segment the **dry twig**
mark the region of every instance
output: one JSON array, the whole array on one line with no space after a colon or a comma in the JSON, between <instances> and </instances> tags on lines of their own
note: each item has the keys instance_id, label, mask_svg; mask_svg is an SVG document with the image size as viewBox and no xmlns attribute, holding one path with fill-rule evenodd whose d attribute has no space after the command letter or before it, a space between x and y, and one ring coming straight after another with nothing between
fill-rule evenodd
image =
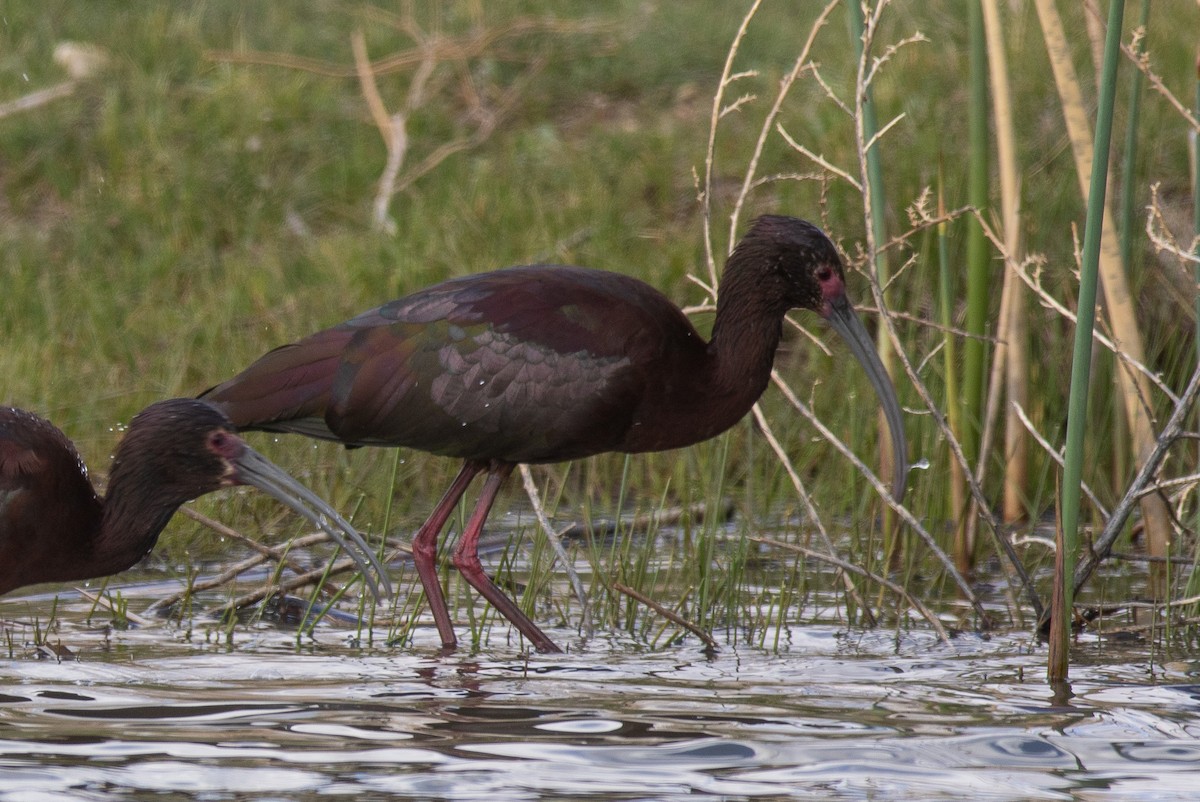
<instances>
[{"instance_id":1,"label":"dry twig","mask_svg":"<svg viewBox=\"0 0 1200 802\"><path fill-rule=\"evenodd\" d=\"M659 615L699 637L712 652L718 651L718 644L712 637L697 625L651 599L640 592L619 582L613 581L610 586L619 592L632 598L639 603L649 608Z\"/></svg>"}]
</instances>

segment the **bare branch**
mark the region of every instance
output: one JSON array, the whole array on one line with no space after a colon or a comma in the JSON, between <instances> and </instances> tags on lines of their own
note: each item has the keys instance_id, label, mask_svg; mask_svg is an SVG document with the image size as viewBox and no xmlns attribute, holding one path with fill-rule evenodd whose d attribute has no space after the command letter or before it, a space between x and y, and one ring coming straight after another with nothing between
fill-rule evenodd
<instances>
[{"instance_id":1,"label":"bare branch","mask_svg":"<svg viewBox=\"0 0 1200 802\"><path fill-rule=\"evenodd\" d=\"M857 191L862 191L862 184L846 171L832 164L822 156L817 155L804 146L794 140L781 125L777 123L776 128L784 140L796 150L831 173L841 178L851 185Z\"/></svg>"},{"instance_id":2,"label":"bare branch","mask_svg":"<svg viewBox=\"0 0 1200 802\"><path fill-rule=\"evenodd\" d=\"M711 651L718 651L719 647L716 641L706 632L697 625L651 599L644 594L617 581L613 581L610 586L615 590L635 600L675 624L689 631L702 640Z\"/></svg>"}]
</instances>

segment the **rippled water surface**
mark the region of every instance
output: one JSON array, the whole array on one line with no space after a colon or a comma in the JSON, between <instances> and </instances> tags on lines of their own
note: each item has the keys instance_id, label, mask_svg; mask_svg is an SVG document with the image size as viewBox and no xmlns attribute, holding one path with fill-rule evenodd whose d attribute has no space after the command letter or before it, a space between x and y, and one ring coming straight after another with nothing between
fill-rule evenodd
<instances>
[{"instance_id":1,"label":"rippled water surface","mask_svg":"<svg viewBox=\"0 0 1200 802\"><path fill-rule=\"evenodd\" d=\"M62 626L49 640L71 650L59 656L28 646L35 634L29 624L8 624L0 667L0 800L196 797L212 800L353 796L517 800L589 795L602 799L762 798L861 799L1195 799L1200 792L1200 693L1183 663L1164 668L1092 640L1079 645L1070 693L1058 699L1043 680L1045 653L1025 636L960 636L947 646L922 633L853 632L833 627L794 627L777 653L736 646L706 657L694 643L653 651L610 634L583 642L573 631L550 632L569 649L567 655L527 656L500 640L486 651L442 656L430 629L423 630L414 649L357 648L351 630L328 624L299 648L294 633L272 628L239 629L231 641L161 626L116 632L86 626L86 605L65 592L58 613ZM0 600L0 617L26 620L50 611L48 597Z\"/></svg>"}]
</instances>

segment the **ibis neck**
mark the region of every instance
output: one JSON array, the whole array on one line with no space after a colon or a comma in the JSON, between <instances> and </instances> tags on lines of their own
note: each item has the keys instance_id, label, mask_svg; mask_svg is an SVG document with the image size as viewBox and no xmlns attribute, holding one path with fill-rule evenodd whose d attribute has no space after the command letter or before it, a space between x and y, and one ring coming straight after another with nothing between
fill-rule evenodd
<instances>
[{"instance_id":1,"label":"ibis neck","mask_svg":"<svg viewBox=\"0 0 1200 802\"><path fill-rule=\"evenodd\" d=\"M726 393L740 394L749 397L742 414L749 409L765 389L769 381L776 350L782 337L782 323L786 310L776 297L762 292L760 288L745 285L754 281L754 276L727 268L725 279L721 285L716 314L708 349L712 366L710 379L714 386Z\"/></svg>"},{"instance_id":2,"label":"ibis neck","mask_svg":"<svg viewBox=\"0 0 1200 802\"><path fill-rule=\"evenodd\" d=\"M93 551L94 564L99 568L94 575L110 574L129 568L143 558L154 545L159 535L183 501L161 498L161 490L145 476L121 474L114 474L110 479L109 491L104 500L102 516Z\"/></svg>"},{"instance_id":3,"label":"ibis neck","mask_svg":"<svg viewBox=\"0 0 1200 802\"><path fill-rule=\"evenodd\" d=\"M756 294L727 293L723 286L703 368L695 376L695 386L675 407L680 416L691 419L689 442L696 442L719 434L737 423L761 396L769 383L775 352L781 338L783 313L760 302Z\"/></svg>"}]
</instances>

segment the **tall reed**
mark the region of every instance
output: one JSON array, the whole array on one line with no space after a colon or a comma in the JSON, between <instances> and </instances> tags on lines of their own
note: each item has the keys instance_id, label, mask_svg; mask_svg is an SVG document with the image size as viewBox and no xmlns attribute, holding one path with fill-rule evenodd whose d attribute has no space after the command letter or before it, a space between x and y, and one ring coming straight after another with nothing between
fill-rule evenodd
<instances>
[{"instance_id":1,"label":"tall reed","mask_svg":"<svg viewBox=\"0 0 1200 802\"><path fill-rule=\"evenodd\" d=\"M1066 619L1073 606L1073 578L1079 547L1078 521L1081 499L1082 470L1085 458L1085 434L1088 430L1087 415L1088 395L1100 254L1101 233L1104 219L1110 145L1124 0L1111 0L1100 85L1099 103L1096 114L1095 138L1083 246L1077 319L1072 360L1061 513L1062 543L1062 560L1056 564L1056 595L1062 599L1060 619ZM1068 631L1066 620L1057 623L1059 644L1064 659L1051 664L1050 680L1066 679L1065 643Z\"/></svg>"}]
</instances>

